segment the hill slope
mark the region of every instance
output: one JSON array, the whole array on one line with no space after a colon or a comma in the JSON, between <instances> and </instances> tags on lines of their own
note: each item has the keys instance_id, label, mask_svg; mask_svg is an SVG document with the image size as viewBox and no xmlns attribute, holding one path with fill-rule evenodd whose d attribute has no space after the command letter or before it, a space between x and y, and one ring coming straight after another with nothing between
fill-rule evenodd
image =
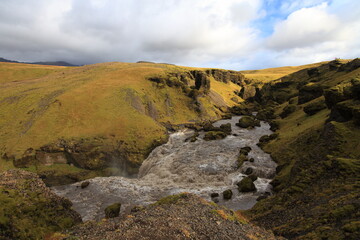
<instances>
[{"instance_id":1,"label":"hill slope","mask_svg":"<svg viewBox=\"0 0 360 240\"><path fill-rule=\"evenodd\" d=\"M238 72L219 70L186 68L163 64L141 63L105 63L72 68L11 63L0 63L1 82L0 95L0 149L1 155L7 166L13 161L15 166L35 168L39 172L46 170L46 174L69 170L68 162L82 169L102 170L114 167L130 172L134 172L153 147L167 140L167 129L173 125L220 118L226 108L243 100L233 92L239 91L245 77ZM75 167L71 171L78 172ZM61 164L57 167L51 167L55 165Z\"/></svg>"},{"instance_id":2,"label":"hill slope","mask_svg":"<svg viewBox=\"0 0 360 240\"><path fill-rule=\"evenodd\" d=\"M152 205L133 212L129 215L122 218L108 219L101 222L102 223L88 222L74 228L69 232L64 234L60 234L54 235L54 239L67 239L71 238L88 239L94 240L99 239L185 239L242 239L246 240L267 239L278 239L273 234L251 224L240 214L206 201L194 195L185 193L167 197Z\"/></svg>"},{"instance_id":3,"label":"hill slope","mask_svg":"<svg viewBox=\"0 0 360 240\"><path fill-rule=\"evenodd\" d=\"M261 144L279 165L277 169L277 174L272 183L276 192L273 196L261 201L248 213L254 221L265 227L272 229L275 233L291 239L358 239L360 232L359 218L360 198L359 192L360 162L360 60L356 59L344 65L339 61L333 61L315 68L305 69L286 76L274 82L266 84L257 93L254 99L261 103L257 118L270 120L273 129L277 129L277 139L263 138Z\"/></svg>"}]
</instances>

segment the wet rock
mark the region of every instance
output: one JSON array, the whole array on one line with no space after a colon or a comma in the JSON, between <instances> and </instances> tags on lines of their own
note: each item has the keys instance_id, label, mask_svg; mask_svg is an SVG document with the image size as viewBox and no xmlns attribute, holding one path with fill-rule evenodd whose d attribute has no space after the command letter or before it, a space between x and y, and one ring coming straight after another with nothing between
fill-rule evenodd
<instances>
[{"instance_id":1,"label":"wet rock","mask_svg":"<svg viewBox=\"0 0 360 240\"><path fill-rule=\"evenodd\" d=\"M198 139L196 138L199 137L199 133L197 132L195 132L192 136L187 138L187 139L184 140L187 141L194 142Z\"/></svg>"},{"instance_id":2,"label":"wet rock","mask_svg":"<svg viewBox=\"0 0 360 240\"><path fill-rule=\"evenodd\" d=\"M251 192L256 191L256 188L254 184L252 179L250 177L246 177L242 179L237 185L240 192Z\"/></svg>"},{"instance_id":3,"label":"wet rock","mask_svg":"<svg viewBox=\"0 0 360 240\"><path fill-rule=\"evenodd\" d=\"M250 167L246 169L244 173L247 175L249 175L253 173L253 168L250 168Z\"/></svg>"},{"instance_id":4,"label":"wet rock","mask_svg":"<svg viewBox=\"0 0 360 240\"><path fill-rule=\"evenodd\" d=\"M248 161L247 157L243 154L239 154L238 158L237 159L237 167L240 168L246 160L247 161Z\"/></svg>"},{"instance_id":5,"label":"wet rock","mask_svg":"<svg viewBox=\"0 0 360 240\"><path fill-rule=\"evenodd\" d=\"M211 198L219 197L219 193L212 193L210 194Z\"/></svg>"},{"instance_id":6,"label":"wet rock","mask_svg":"<svg viewBox=\"0 0 360 240\"><path fill-rule=\"evenodd\" d=\"M257 180L258 178L256 175L252 174L248 176L253 182Z\"/></svg>"},{"instance_id":7,"label":"wet rock","mask_svg":"<svg viewBox=\"0 0 360 240\"><path fill-rule=\"evenodd\" d=\"M223 139L228 135L221 131L210 131L206 133L204 137L204 140L208 141L213 140L218 140Z\"/></svg>"},{"instance_id":8,"label":"wet rock","mask_svg":"<svg viewBox=\"0 0 360 240\"><path fill-rule=\"evenodd\" d=\"M231 125L231 123L228 123L220 125L220 130L227 134L228 135L230 135L232 130Z\"/></svg>"},{"instance_id":9,"label":"wet rock","mask_svg":"<svg viewBox=\"0 0 360 240\"><path fill-rule=\"evenodd\" d=\"M89 186L90 182L89 181L85 181L83 182L82 182L80 186L81 186L81 189L83 189Z\"/></svg>"},{"instance_id":10,"label":"wet rock","mask_svg":"<svg viewBox=\"0 0 360 240\"><path fill-rule=\"evenodd\" d=\"M303 110L306 114L310 116L315 114L320 111L326 108L326 106L325 101L318 101L313 103L312 103L304 107Z\"/></svg>"},{"instance_id":11,"label":"wet rock","mask_svg":"<svg viewBox=\"0 0 360 240\"><path fill-rule=\"evenodd\" d=\"M121 204L122 203L115 203L105 208L105 217L107 218L111 218L118 217L120 212Z\"/></svg>"},{"instance_id":12,"label":"wet rock","mask_svg":"<svg viewBox=\"0 0 360 240\"><path fill-rule=\"evenodd\" d=\"M223 194L223 198L226 200L228 200L232 198L233 193L231 189L228 189L224 191Z\"/></svg>"},{"instance_id":13,"label":"wet rock","mask_svg":"<svg viewBox=\"0 0 360 240\"><path fill-rule=\"evenodd\" d=\"M251 147L247 146L246 147L242 147L239 152L239 154L242 154L247 156L250 151L251 151Z\"/></svg>"},{"instance_id":14,"label":"wet rock","mask_svg":"<svg viewBox=\"0 0 360 240\"><path fill-rule=\"evenodd\" d=\"M242 128L254 128L256 126L260 126L260 121L255 119L253 116L243 116L243 117L239 119L239 121L236 125Z\"/></svg>"}]
</instances>

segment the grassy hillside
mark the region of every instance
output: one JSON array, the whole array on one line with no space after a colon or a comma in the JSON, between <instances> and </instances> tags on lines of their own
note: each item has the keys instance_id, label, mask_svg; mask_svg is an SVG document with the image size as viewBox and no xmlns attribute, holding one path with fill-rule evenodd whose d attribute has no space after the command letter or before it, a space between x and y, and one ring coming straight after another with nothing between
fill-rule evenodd
<instances>
[{"instance_id":1,"label":"grassy hillside","mask_svg":"<svg viewBox=\"0 0 360 240\"><path fill-rule=\"evenodd\" d=\"M303 69L319 67L319 66L324 64L328 62L326 61L324 62L320 62L316 63L297 66L287 66L283 67L271 68L256 70L251 70L239 71L243 74L248 78L251 79L258 80L265 83L274 80L278 79L285 76L299 71ZM346 63L350 60L341 60L342 63Z\"/></svg>"},{"instance_id":2,"label":"grassy hillside","mask_svg":"<svg viewBox=\"0 0 360 240\"><path fill-rule=\"evenodd\" d=\"M235 72L230 73L226 71L187 68L163 64L141 63L107 63L76 67L62 67L8 63L0 63L0 152L3 159L0 170L12 167L12 161L19 167L29 167L30 170L51 172L58 171L68 171L68 162L82 169L99 170L114 167L134 171L153 147L167 139L165 126L190 122L220 118L226 108L242 100L234 92L240 90L242 75ZM73 168L72 172L77 172L78 168ZM81 171L82 176L89 173Z\"/></svg>"},{"instance_id":3,"label":"grassy hillside","mask_svg":"<svg viewBox=\"0 0 360 240\"><path fill-rule=\"evenodd\" d=\"M272 229L275 233L291 239L357 239L360 233L359 217L360 199L359 191L360 163L360 60L356 59L345 65L338 61L333 61L315 68L305 69L284 77L278 81L265 85L255 98L261 105L258 117L272 121L272 127L277 130L277 138L267 143L263 143L265 151L269 152L278 164L277 175L272 183L276 192L274 196L261 201L248 213L254 221L265 227Z\"/></svg>"}]
</instances>

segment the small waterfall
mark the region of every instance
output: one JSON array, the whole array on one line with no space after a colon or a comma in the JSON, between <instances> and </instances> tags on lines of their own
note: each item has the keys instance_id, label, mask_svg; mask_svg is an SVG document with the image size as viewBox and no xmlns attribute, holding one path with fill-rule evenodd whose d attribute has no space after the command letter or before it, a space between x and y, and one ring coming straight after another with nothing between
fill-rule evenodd
<instances>
[{"instance_id":1,"label":"small waterfall","mask_svg":"<svg viewBox=\"0 0 360 240\"><path fill-rule=\"evenodd\" d=\"M58 195L66 197L72 201L74 209L80 213L85 221L104 217L103 211L105 207L115 202L122 202L122 211L127 212L135 205L144 205L152 203L165 196L182 192L192 192L210 200L210 193L219 193L218 203L233 209L250 209L256 202L257 197L267 192L271 192L270 179L274 176L276 165L271 159L270 155L264 152L256 145L261 136L271 134L270 126L265 122L261 122L261 126L250 130L240 128L235 125L241 117L235 117L231 119L217 121L213 126L219 126L225 123L232 123L232 134L221 140L206 141L202 139L204 134L200 134L196 142L184 141L195 133L194 131L187 129L171 134L168 142L154 149L147 159L143 162L137 179L130 179L116 176L110 177L99 177L89 180L90 184L86 189L81 189L78 183L62 186L52 187ZM255 193L239 193L236 184L245 176L244 172L250 166L258 177L254 183L257 189ZM254 162L246 161L240 169L237 168L237 157L241 148L246 146L252 147L248 157L254 158ZM234 196L229 200L223 200L221 194L225 189L232 189Z\"/></svg>"}]
</instances>

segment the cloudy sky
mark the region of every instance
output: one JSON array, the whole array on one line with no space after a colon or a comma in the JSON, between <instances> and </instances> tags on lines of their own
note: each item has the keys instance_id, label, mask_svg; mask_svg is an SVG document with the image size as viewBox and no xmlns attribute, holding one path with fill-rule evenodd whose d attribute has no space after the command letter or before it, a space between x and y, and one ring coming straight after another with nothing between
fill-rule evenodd
<instances>
[{"instance_id":1,"label":"cloudy sky","mask_svg":"<svg viewBox=\"0 0 360 240\"><path fill-rule=\"evenodd\" d=\"M0 0L0 57L21 61L47 61L62 60L77 64L87 64L112 61L131 62L142 60L171 63L188 66L213 67L240 70L303 64L337 58L351 58L360 57L360 0L175 0Z\"/></svg>"}]
</instances>

